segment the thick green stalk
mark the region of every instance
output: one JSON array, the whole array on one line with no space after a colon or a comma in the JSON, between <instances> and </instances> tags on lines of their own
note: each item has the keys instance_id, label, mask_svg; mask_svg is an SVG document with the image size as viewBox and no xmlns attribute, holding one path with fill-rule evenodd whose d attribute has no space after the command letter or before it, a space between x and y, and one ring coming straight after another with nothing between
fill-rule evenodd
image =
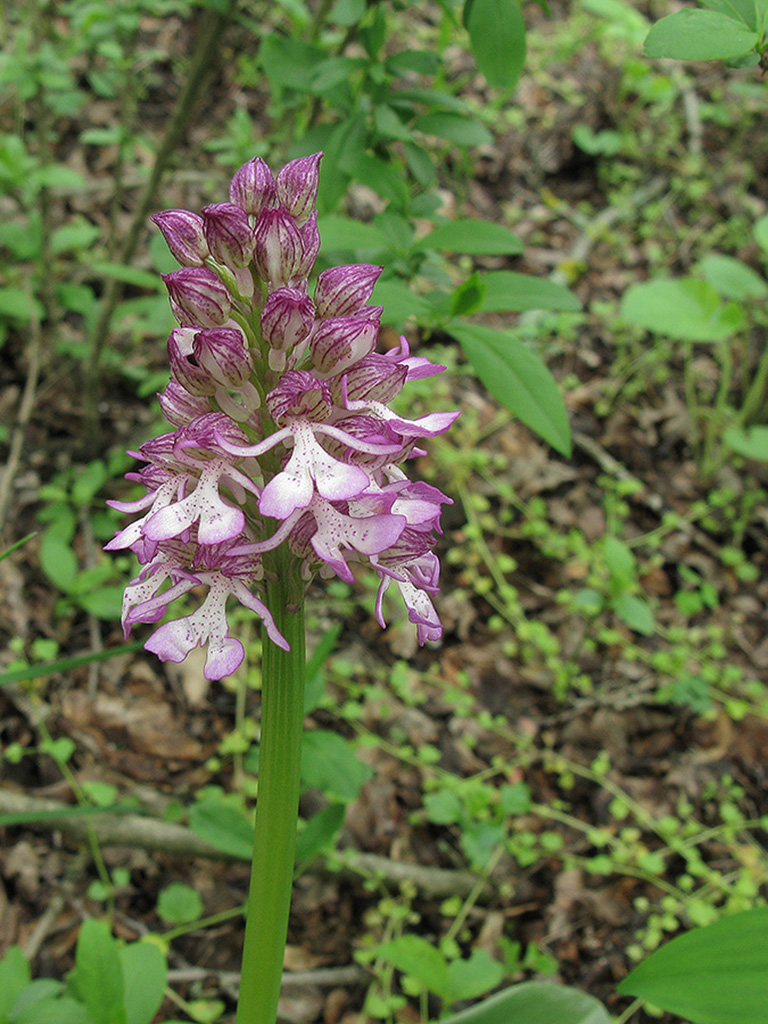
<instances>
[{"instance_id":1,"label":"thick green stalk","mask_svg":"<svg viewBox=\"0 0 768 1024\"><path fill-rule=\"evenodd\" d=\"M271 567L276 578L267 584L267 604L291 649L288 653L273 644L264 633L263 645L261 739L255 841L247 916L237 1024L275 1024L280 988L293 878L300 780L304 698L305 652L303 604L290 611L291 570L295 561L284 547L273 555Z\"/></svg>"}]
</instances>

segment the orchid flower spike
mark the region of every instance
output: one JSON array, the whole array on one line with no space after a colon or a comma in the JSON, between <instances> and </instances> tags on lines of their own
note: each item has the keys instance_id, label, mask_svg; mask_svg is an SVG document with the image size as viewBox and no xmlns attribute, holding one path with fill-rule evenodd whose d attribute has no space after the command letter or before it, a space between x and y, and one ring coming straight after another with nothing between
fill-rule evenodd
<instances>
[{"instance_id":1,"label":"orchid flower spike","mask_svg":"<svg viewBox=\"0 0 768 1024\"><path fill-rule=\"evenodd\" d=\"M178 326L168 340L171 381L159 401L172 430L144 444L136 454L146 465L127 477L143 485L146 494L134 501L111 501L113 508L140 515L109 542L107 549L132 549L142 568L126 588L122 616L126 637L135 623L159 624L145 646L163 660L179 662L198 646L206 649L205 676L214 680L233 673L244 659L243 644L230 632L226 607L232 598L261 617L270 640L288 650L265 599L271 552L286 544L293 565L292 585L304 589L317 573L353 580L351 562L369 563L381 580L375 614L384 627L383 596L396 583L420 644L441 639L442 627L433 602L438 590L439 565L434 549L440 529L441 506L452 501L430 484L409 481L402 465L422 451L417 444L448 430L459 413L433 412L408 421L388 406L408 382L445 369L411 353L406 338L388 352L377 351L382 308L369 303L382 267L366 265L341 266L322 271L313 290L308 282L320 245L315 208L321 153L291 161L276 176L260 157L249 161L234 174L226 201L210 204L199 213L171 209L152 216L181 268L163 276ZM196 610L168 618L169 606L178 598L203 593Z\"/></svg>"}]
</instances>

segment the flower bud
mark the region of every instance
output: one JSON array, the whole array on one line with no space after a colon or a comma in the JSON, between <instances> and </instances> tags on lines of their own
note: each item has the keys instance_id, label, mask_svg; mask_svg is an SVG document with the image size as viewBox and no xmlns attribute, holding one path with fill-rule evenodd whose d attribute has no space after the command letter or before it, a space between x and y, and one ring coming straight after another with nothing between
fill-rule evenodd
<instances>
[{"instance_id":1,"label":"flower bud","mask_svg":"<svg viewBox=\"0 0 768 1024\"><path fill-rule=\"evenodd\" d=\"M308 219L314 208L317 198L319 174L319 164L323 154L317 153L311 156L294 160L285 165L278 174L276 181L277 197L279 202L300 226Z\"/></svg>"},{"instance_id":2,"label":"flower bud","mask_svg":"<svg viewBox=\"0 0 768 1024\"><path fill-rule=\"evenodd\" d=\"M370 307L371 317L347 317L329 318L319 323L310 340L310 346L313 362L317 370L324 376L336 376L372 352L378 336L379 326L378 319L382 311L381 307Z\"/></svg>"},{"instance_id":3,"label":"flower bud","mask_svg":"<svg viewBox=\"0 0 768 1024\"><path fill-rule=\"evenodd\" d=\"M174 315L182 325L214 327L223 325L229 317L231 310L231 299L227 288L215 274L206 268L193 267L181 269L161 276L168 289L171 307Z\"/></svg>"},{"instance_id":4,"label":"flower bud","mask_svg":"<svg viewBox=\"0 0 768 1024\"><path fill-rule=\"evenodd\" d=\"M276 183L270 170L264 160L259 157L254 157L239 168L233 177L229 191L229 196L231 203L235 204L249 214L258 215L263 208L273 206L276 201Z\"/></svg>"},{"instance_id":5,"label":"flower bud","mask_svg":"<svg viewBox=\"0 0 768 1024\"><path fill-rule=\"evenodd\" d=\"M383 268L371 265L360 264L335 267L324 271L319 275L314 297L318 317L324 319L330 317L350 316L360 311L370 298L375 284Z\"/></svg>"},{"instance_id":6,"label":"flower bud","mask_svg":"<svg viewBox=\"0 0 768 1024\"><path fill-rule=\"evenodd\" d=\"M165 419L174 427L180 427L187 424L199 416L213 411L206 397L192 395L179 383L175 380L171 380L163 393L157 396Z\"/></svg>"},{"instance_id":7,"label":"flower bud","mask_svg":"<svg viewBox=\"0 0 768 1024\"><path fill-rule=\"evenodd\" d=\"M282 425L284 421L298 418L321 422L327 419L330 414L332 406L332 398L328 384L305 371L287 371L282 377L279 384L269 392L266 398L266 404L276 424Z\"/></svg>"},{"instance_id":8,"label":"flower bud","mask_svg":"<svg viewBox=\"0 0 768 1024\"><path fill-rule=\"evenodd\" d=\"M347 383L347 398L352 400L375 401L387 404L401 391L407 376L407 366L393 362L382 355L372 353L352 366L345 375ZM341 378L335 378L332 387L335 396L341 405Z\"/></svg>"},{"instance_id":9,"label":"flower bud","mask_svg":"<svg viewBox=\"0 0 768 1024\"><path fill-rule=\"evenodd\" d=\"M251 359L242 334L239 330L230 328L215 328L196 332L191 350L199 365L213 381L225 387L238 388L245 384L249 379L253 369Z\"/></svg>"},{"instance_id":10,"label":"flower bud","mask_svg":"<svg viewBox=\"0 0 768 1024\"><path fill-rule=\"evenodd\" d=\"M320 249L321 241L317 225L317 214L315 210L310 217L299 229L303 252L302 258L296 271L296 276L306 278L309 274L313 267Z\"/></svg>"},{"instance_id":11,"label":"flower bud","mask_svg":"<svg viewBox=\"0 0 768 1024\"><path fill-rule=\"evenodd\" d=\"M261 314L261 327L262 335L271 348L288 352L299 342L307 337L314 321L314 307L311 299L299 289L285 287L273 291L266 301Z\"/></svg>"},{"instance_id":12,"label":"flower bud","mask_svg":"<svg viewBox=\"0 0 768 1024\"><path fill-rule=\"evenodd\" d=\"M237 205L225 202L208 205L202 209L204 232L212 254L220 262L232 267L244 267L250 263L253 254L254 244L253 230L250 225L248 215Z\"/></svg>"},{"instance_id":13,"label":"flower bud","mask_svg":"<svg viewBox=\"0 0 768 1024\"><path fill-rule=\"evenodd\" d=\"M285 284L295 275L303 257L303 249L301 237L294 221L283 209L263 209L254 228L255 244L253 260L260 277L276 288Z\"/></svg>"},{"instance_id":14,"label":"flower bud","mask_svg":"<svg viewBox=\"0 0 768 1024\"><path fill-rule=\"evenodd\" d=\"M209 248L204 234L202 217L186 210L172 209L153 214L150 219L159 227L172 254L182 266L189 267L201 266L209 253Z\"/></svg>"}]
</instances>

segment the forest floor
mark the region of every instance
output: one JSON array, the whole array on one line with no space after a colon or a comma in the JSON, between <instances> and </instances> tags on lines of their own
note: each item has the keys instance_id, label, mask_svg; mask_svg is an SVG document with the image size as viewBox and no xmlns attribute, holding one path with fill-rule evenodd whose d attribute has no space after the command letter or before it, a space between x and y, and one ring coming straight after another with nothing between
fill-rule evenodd
<instances>
[{"instance_id":1,"label":"forest floor","mask_svg":"<svg viewBox=\"0 0 768 1024\"><path fill-rule=\"evenodd\" d=\"M441 542L443 643L418 650L402 616L382 632L373 620L371 582L315 584L309 597L310 649L336 629L336 643L317 673L308 731L344 737L366 769L349 791L322 773L301 799L304 818L339 798L346 808L337 850L309 861L298 877L290 923L283 1016L290 1021L356 1024L368 985L385 1001L399 990L385 966L359 955L403 929L485 951L504 964L507 980L554 976L600 997L617 1015L627 1004L614 989L639 956L679 930L765 899L768 888L766 761L768 746L768 511L765 469L731 459L705 480L696 461L680 346L621 324L618 311L623 291L654 273L683 274L713 248L762 267L748 225L768 209L768 98L754 73L699 65L658 73L660 100L644 97L599 34L579 47L566 46L567 18L538 18L530 64L493 144L474 154L472 179L455 202L462 213L509 224L525 243L524 257L477 259L477 266L566 279L584 306L581 314L523 314L518 325L562 384L575 441L571 459L556 454L490 399L448 337L411 338L450 370L415 402L465 413L451 434L434 442L415 470L453 497ZM102 805L133 800L162 823L188 825L188 807L207 800L252 807L253 773L248 757L258 720L257 666L241 682L201 683L200 659L165 667L141 651L0 689L1 812L33 811L32 799L71 804L76 790ZM77 819L9 825L0 831L0 951L17 942L33 954L38 975L62 977L72 965L78 925L105 910L104 871L122 881L114 893L114 930L125 940L170 927L158 914L158 896L174 882L198 892L208 926L175 926L169 957L172 985L186 999L220 1000L229 1014L242 939L242 918L228 915L247 895L248 864L236 856L205 856L190 830L186 852L164 847L164 834L112 841L98 830L83 839ZM56 588L40 566L40 534L0 563L0 626L6 646L0 669L122 644L119 624L92 616ZM82 406L76 360L48 353L12 492L9 543L39 529L62 481L77 466ZM224 194L227 173L201 145L242 101L258 117L259 93L243 94L229 60L208 92L160 204L196 209ZM110 369L102 405L103 453L133 449L159 423L156 402L127 375ZM12 423L27 370L24 340L10 332L0 370L2 415ZM163 339L134 341L127 330L113 339L118 358L150 380L165 372ZM93 166L75 141L83 121L57 140L58 155L98 184L110 174L109 159ZM574 126L629 137L637 144L612 155L575 146ZM692 347L700 393L714 393L720 373L710 346ZM188 28L149 23L148 44L184 52ZM75 546L82 567L100 558L87 515L78 522ZM145 101L146 128L162 124L171 92L157 87ZM109 221L96 188L69 201L97 224ZM90 123L109 124L118 109L104 101ZM130 220L131 191L118 217ZM469 90L484 101L479 75Z\"/></svg>"}]
</instances>

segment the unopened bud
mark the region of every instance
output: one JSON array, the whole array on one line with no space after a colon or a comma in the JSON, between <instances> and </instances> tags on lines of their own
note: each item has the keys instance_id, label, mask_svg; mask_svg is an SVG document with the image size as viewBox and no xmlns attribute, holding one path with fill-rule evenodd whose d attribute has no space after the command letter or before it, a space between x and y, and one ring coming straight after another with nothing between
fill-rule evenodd
<instances>
[{"instance_id":1,"label":"unopened bud","mask_svg":"<svg viewBox=\"0 0 768 1024\"><path fill-rule=\"evenodd\" d=\"M263 208L273 206L276 201L276 184L273 176L267 164L259 157L255 157L244 164L234 175L230 186L229 195L230 201L240 207L248 214L258 215Z\"/></svg>"},{"instance_id":2,"label":"unopened bud","mask_svg":"<svg viewBox=\"0 0 768 1024\"><path fill-rule=\"evenodd\" d=\"M370 299L375 284L383 269L378 266L361 264L335 267L324 271L319 275L314 297L318 317L324 319L330 317L350 316L360 311Z\"/></svg>"},{"instance_id":3,"label":"unopened bud","mask_svg":"<svg viewBox=\"0 0 768 1024\"><path fill-rule=\"evenodd\" d=\"M382 311L380 307L369 307L373 317L351 317L329 318L320 323L310 339L310 347L314 365L323 376L336 376L371 353L375 345L379 329L378 319Z\"/></svg>"},{"instance_id":4,"label":"unopened bud","mask_svg":"<svg viewBox=\"0 0 768 1024\"><path fill-rule=\"evenodd\" d=\"M310 156L294 160L285 165L278 174L276 181L278 201L299 224L303 224L309 217L315 206L318 191L319 173L319 164L323 154L317 153Z\"/></svg>"},{"instance_id":5,"label":"unopened bud","mask_svg":"<svg viewBox=\"0 0 768 1024\"><path fill-rule=\"evenodd\" d=\"M212 254L219 261L232 267L241 268L250 263L255 245L253 232L246 213L241 207L232 203L218 203L205 206L202 211L205 235Z\"/></svg>"},{"instance_id":6,"label":"unopened bud","mask_svg":"<svg viewBox=\"0 0 768 1024\"><path fill-rule=\"evenodd\" d=\"M253 260L260 277L276 287L286 284L295 275L302 260L303 248L301 237L294 221L283 209L263 209L254 228L255 246Z\"/></svg>"},{"instance_id":7,"label":"unopened bud","mask_svg":"<svg viewBox=\"0 0 768 1024\"><path fill-rule=\"evenodd\" d=\"M202 266L209 253L209 247L204 234L203 219L198 215L187 210L171 209L154 214L150 219L159 227L172 254L182 266L189 267Z\"/></svg>"},{"instance_id":8,"label":"unopened bud","mask_svg":"<svg viewBox=\"0 0 768 1024\"><path fill-rule=\"evenodd\" d=\"M312 301L308 296L298 289L285 287L273 291L267 299L261 314L261 326L262 336L272 349L288 351L308 336L314 320L314 309Z\"/></svg>"},{"instance_id":9,"label":"unopened bud","mask_svg":"<svg viewBox=\"0 0 768 1024\"><path fill-rule=\"evenodd\" d=\"M168 290L172 311L181 324L202 327L215 327L223 325L229 317L231 310L231 299L228 290L216 274L206 268L191 267L182 269L161 275Z\"/></svg>"}]
</instances>

